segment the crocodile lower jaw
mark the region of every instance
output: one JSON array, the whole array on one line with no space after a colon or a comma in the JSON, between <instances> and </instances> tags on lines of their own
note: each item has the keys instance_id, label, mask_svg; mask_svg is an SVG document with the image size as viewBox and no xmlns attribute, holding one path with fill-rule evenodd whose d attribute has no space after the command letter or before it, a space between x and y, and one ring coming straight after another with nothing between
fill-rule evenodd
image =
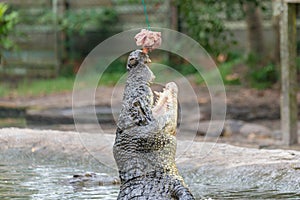
<instances>
[{"instance_id":1,"label":"crocodile lower jaw","mask_svg":"<svg viewBox=\"0 0 300 200\"><path fill-rule=\"evenodd\" d=\"M166 120L170 122L170 124L169 125L171 129L176 129L177 123L177 109L178 107L177 102L178 90L177 86L174 82L170 82L169 84L168 82L162 92L160 92L154 91L154 93L157 97L157 98L154 105L153 104L152 112L155 119L157 119L160 117L165 117L170 118Z\"/></svg>"}]
</instances>

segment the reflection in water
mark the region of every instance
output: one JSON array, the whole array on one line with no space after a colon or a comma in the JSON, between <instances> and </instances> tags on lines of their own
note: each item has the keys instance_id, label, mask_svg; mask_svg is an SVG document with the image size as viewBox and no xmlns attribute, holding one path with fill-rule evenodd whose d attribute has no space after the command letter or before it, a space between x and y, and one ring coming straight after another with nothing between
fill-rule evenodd
<instances>
[{"instance_id":1,"label":"reflection in water","mask_svg":"<svg viewBox=\"0 0 300 200\"><path fill-rule=\"evenodd\" d=\"M21 163L12 163L11 161L8 163L0 163L0 200L11 199L56 199L105 199L109 200L116 199L118 194L119 186L104 186L90 185L87 187L83 186L73 185L68 182L73 174L79 174L85 172L84 166L72 167L68 167L68 163L62 164L62 163L37 165L24 161Z\"/></svg>"},{"instance_id":2,"label":"reflection in water","mask_svg":"<svg viewBox=\"0 0 300 200\"><path fill-rule=\"evenodd\" d=\"M1 160L0 169L0 199L6 200L11 199L32 199L36 200L59 199L101 199L112 200L117 198L119 186L113 185L107 186L87 185L70 184L69 181L73 174L80 174L85 173L87 169L95 171L100 168L94 166L71 164L67 161L44 162L39 164L28 160L15 159L14 161L10 160L9 162ZM216 178L209 181L202 178L206 175L199 175L184 173L186 180L197 199L267 199L299 199L300 195L296 193L282 192L275 190L266 190L261 187L256 187L248 188L250 185L240 185L240 187L236 187L234 183L222 183Z\"/></svg>"},{"instance_id":3,"label":"reflection in water","mask_svg":"<svg viewBox=\"0 0 300 200\"><path fill-rule=\"evenodd\" d=\"M261 199L289 199L300 200L300 187L295 185L295 188L299 187L288 192L288 185L284 188L280 188L275 181L260 183L259 180L265 178L256 176L251 180L246 181L242 184L234 178L225 178L221 175L217 177L215 173L213 176L203 173L189 173L185 173L186 177L186 181L196 197L201 197L204 199L239 199L254 199L252 200ZM224 169L223 173L226 173L226 169ZM234 172L232 172L232 176L234 176ZM276 188L278 189L271 189Z\"/></svg>"}]
</instances>

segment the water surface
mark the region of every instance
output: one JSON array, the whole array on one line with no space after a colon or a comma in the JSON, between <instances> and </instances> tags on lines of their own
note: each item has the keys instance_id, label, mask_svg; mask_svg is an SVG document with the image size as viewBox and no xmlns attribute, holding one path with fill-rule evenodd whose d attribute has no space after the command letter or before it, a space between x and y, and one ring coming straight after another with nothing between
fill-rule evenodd
<instances>
[{"instance_id":1,"label":"water surface","mask_svg":"<svg viewBox=\"0 0 300 200\"><path fill-rule=\"evenodd\" d=\"M99 171L99 168L92 166L72 164L70 166L70 162L59 161L53 162L46 161L40 162L36 162L31 159L27 160L22 160L16 159L14 162L13 160L7 161L0 161L0 200L21 199L32 199L37 200L56 199L102 199L111 200L117 198L119 187L115 185L109 186L87 185L89 186L68 183L74 174L83 174L87 172L87 170L95 171Z\"/></svg>"}]
</instances>

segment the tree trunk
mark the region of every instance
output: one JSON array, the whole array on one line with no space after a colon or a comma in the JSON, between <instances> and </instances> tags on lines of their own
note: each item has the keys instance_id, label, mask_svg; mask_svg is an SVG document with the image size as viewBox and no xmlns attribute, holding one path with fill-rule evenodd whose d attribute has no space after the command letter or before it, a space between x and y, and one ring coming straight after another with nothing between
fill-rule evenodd
<instances>
[{"instance_id":1,"label":"tree trunk","mask_svg":"<svg viewBox=\"0 0 300 200\"><path fill-rule=\"evenodd\" d=\"M249 53L257 57L258 61L261 61L263 57L264 59L265 53L265 45L263 33L263 29L261 11L259 7L254 3L256 2L245 1L243 4L243 10L244 10L247 27L249 51Z\"/></svg>"}]
</instances>

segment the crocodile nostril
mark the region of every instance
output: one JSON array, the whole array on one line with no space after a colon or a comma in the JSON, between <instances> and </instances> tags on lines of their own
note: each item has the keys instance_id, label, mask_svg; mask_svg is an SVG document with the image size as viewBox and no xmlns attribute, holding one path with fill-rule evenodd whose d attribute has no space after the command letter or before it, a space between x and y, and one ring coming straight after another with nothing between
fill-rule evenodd
<instances>
[{"instance_id":1,"label":"crocodile nostril","mask_svg":"<svg viewBox=\"0 0 300 200\"><path fill-rule=\"evenodd\" d=\"M129 61L129 65L133 66L134 65L135 65L137 61L136 60L135 58L130 58Z\"/></svg>"}]
</instances>

